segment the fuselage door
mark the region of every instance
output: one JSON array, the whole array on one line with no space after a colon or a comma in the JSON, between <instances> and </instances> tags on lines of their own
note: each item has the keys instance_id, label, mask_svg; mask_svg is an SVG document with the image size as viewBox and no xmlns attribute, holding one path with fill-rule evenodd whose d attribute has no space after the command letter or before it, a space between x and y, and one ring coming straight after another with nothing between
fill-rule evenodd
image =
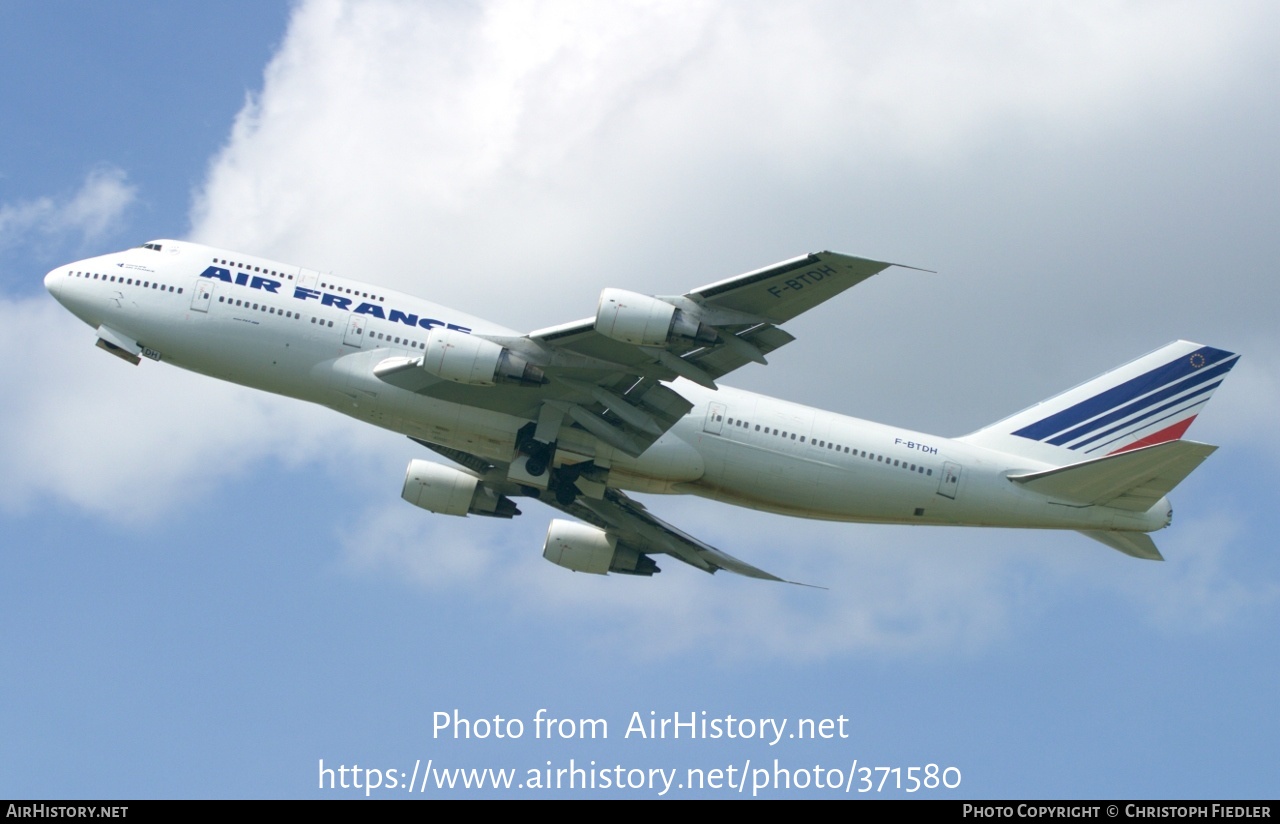
<instances>
[{"instance_id":1,"label":"fuselage door","mask_svg":"<svg viewBox=\"0 0 1280 824\"><path fill-rule=\"evenodd\" d=\"M205 278L199 278L193 291L191 309L194 311L208 313L213 293L213 281Z\"/></svg>"},{"instance_id":2,"label":"fuselage door","mask_svg":"<svg viewBox=\"0 0 1280 824\"><path fill-rule=\"evenodd\" d=\"M315 288L318 277L318 272L300 267L297 279L297 286L304 288Z\"/></svg>"},{"instance_id":3,"label":"fuselage door","mask_svg":"<svg viewBox=\"0 0 1280 824\"><path fill-rule=\"evenodd\" d=\"M362 346L364 338L366 322L366 318L362 315L356 314L352 314L348 323L343 342L345 345L358 348Z\"/></svg>"},{"instance_id":4,"label":"fuselage door","mask_svg":"<svg viewBox=\"0 0 1280 824\"><path fill-rule=\"evenodd\" d=\"M704 431L715 434L721 433L725 415L727 411L727 407L723 404L713 402L708 405L708 410L704 425Z\"/></svg>"},{"instance_id":5,"label":"fuselage door","mask_svg":"<svg viewBox=\"0 0 1280 824\"><path fill-rule=\"evenodd\" d=\"M953 499L957 497L962 471L962 467L958 464L951 462L944 462L938 487L937 494Z\"/></svg>"}]
</instances>

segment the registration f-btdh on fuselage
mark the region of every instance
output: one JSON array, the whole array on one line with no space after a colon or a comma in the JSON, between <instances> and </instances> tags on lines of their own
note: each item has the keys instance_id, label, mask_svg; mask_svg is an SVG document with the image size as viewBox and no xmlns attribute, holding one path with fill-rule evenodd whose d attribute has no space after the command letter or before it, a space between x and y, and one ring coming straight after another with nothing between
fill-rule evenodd
<instances>
[{"instance_id":1,"label":"registration f-btdh on fuselage","mask_svg":"<svg viewBox=\"0 0 1280 824\"><path fill-rule=\"evenodd\" d=\"M404 434L462 468L412 459L401 493L410 503L439 514L513 517L516 497L534 497L577 520L552 520L542 549L547 560L576 571L649 575L659 570L652 556L665 554L709 572L724 569L753 577L780 580L659 520L623 491L695 494L730 504L799 517L854 522L1071 529L1138 558L1161 558L1148 533L1168 525L1172 513L1165 495L1216 448L1181 438L1237 359L1234 353L1185 341L1174 342L981 430L954 440L879 424L718 385L720 377L794 340L780 325L894 264L826 252L812 254L673 296L651 296L610 288L602 291L593 317L525 334L379 286L193 243L159 240L132 249L59 267L45 277L46 287L60 303L95 330L98 347L135 365L146 357L247 386L312 402Z\"/></svg>"}]
</instances>

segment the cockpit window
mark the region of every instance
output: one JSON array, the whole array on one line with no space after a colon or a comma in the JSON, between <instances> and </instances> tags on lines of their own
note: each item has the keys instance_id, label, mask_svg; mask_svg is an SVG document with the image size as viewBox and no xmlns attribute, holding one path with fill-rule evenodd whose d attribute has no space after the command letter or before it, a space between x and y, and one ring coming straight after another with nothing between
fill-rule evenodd
<instances>
[{"instance_id":1,"label":"cockpit window","mask_svg":"<svg viewBox=\"0 0 1280 824\"><path fill-rule=\"evenodd\" d=\"M162 250L161 244L157 243L145 243L139 248L143 248L158 251Z\"/></svg>"}]
</instances>

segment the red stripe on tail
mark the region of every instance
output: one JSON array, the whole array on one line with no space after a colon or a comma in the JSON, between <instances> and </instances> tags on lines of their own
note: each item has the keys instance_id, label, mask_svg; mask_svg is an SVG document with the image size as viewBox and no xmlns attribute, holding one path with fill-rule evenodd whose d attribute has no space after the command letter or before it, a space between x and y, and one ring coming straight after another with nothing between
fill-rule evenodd
<instances>
[{"instance_id":1,"label":"red stripe on tail","mask_svg":"<svg viewBox=\"0 0 1280 824\"><path fill-rule=\"evenodd\" d=\"M1145 437L1135 442L1107 454L1116 454L1135 449L1158 444L1179 439L1194 421L1196 416L1192 415L1186 419L1166 428Z\"/></svg>"}]
</instances>

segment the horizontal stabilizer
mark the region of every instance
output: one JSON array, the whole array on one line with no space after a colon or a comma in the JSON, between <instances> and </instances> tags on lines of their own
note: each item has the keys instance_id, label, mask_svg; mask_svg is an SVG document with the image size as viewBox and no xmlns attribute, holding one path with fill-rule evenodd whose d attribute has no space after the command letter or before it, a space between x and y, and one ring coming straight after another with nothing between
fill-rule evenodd
<instances>
[{"instance_id":1,"label":"horizontal stabilizer","mask_svg":"<svg viewBox=\"0 0 1280 824\"><path fill-rule=\"evenodd\" d=\"M1081 534L1100 542L1110 547L1133 557L1150 560L1164 560L1153 540L1146 534L1138 532L1128 532L1093 530L1081 530Z\"/></svg>"},{"instance_id":2,"label":"horizontal stabilizer","mask_svg":"<svg viewBox=\"0 0 1280 824\"><path fill-rule=\"evenodd\" d=\"M1011 480L1043 495L1087 505L1104 505L1132 511L1145 512L1167 494L1218 447L1190 441L1177 440L1115 454L1045 471L1009 476Z\"/></svg>"}]
</instances>

